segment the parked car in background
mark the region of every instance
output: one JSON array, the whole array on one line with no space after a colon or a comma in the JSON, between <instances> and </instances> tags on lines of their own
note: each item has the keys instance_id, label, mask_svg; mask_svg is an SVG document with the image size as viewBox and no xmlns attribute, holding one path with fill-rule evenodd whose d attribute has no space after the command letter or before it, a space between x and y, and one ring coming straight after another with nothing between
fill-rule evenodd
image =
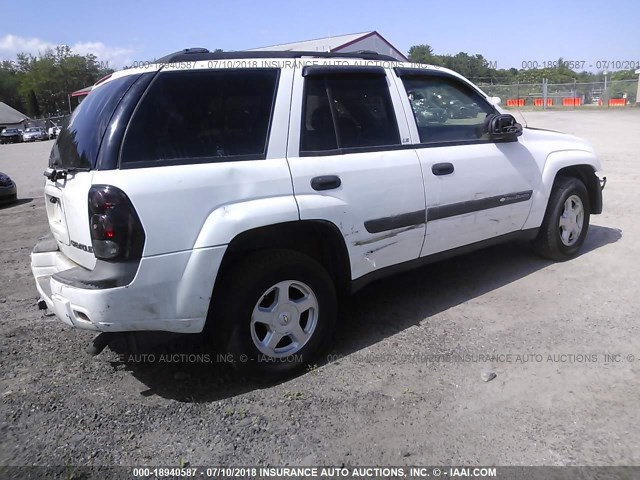
<instances>
[{"instance_id":1,"label":"parked car in background","mask_svg":"<svg viewBox=\"0 0 640 480\"><path fill-rule=\"evenodd\" d=\"M17 143L22 142L22 135L18 128L6 128L0 135L0 144L11 143Z\"/></svg>"},{"instance_id":2,"label":"parked car in background","mask_svg":"<svg viewBox=\"0 0 640 480\"><path fill-rule=\"evenodd\" d=\"M27 142L39 140L48 140L49 136L43 127L28 127L23 134L23 142Z\"/></svg>"},{"instance_id":3,"label":"parked car in background","mask_svg":"<svg viewBox=\"0 0 640 480\"><path fill-rule=\"evenodd\" d=\"M17 199L17 189L16 185L9 176L1 172L0 173L0 205L2 205L15 202Z\"/></svg>"}]
</instances>

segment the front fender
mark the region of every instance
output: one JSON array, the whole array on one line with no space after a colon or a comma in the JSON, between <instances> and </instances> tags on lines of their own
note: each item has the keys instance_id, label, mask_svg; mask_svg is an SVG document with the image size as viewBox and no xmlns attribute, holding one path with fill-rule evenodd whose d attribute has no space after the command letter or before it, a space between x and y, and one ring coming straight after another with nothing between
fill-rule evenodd
<instances>
[{"instance_id":1,"label":"front fender","mask_svg":"<svg viewBox=\"0 0 640 480\"><path fill-rule=\"evenodd\" d=\"M542 172L539 188L535 190L533 196L532 207L523 229L534 228L540 227L544 217L551 192L557 175L560 170L569 167L590 167L594 173L601 170L601 166L599 160L591 151L583 150L564 150L550 153L546 158Z\"/></svg>"}]
</instances>

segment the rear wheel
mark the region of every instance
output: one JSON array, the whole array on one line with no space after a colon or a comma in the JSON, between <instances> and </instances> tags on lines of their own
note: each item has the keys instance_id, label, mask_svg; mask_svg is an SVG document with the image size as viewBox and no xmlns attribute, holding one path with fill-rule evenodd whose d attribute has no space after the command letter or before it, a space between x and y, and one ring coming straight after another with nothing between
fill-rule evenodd
<instances>
[{"instance_id":1,"label":"rear wheel","mask_svg":"<svg viewBox=\"0 0 640 480\"><path fill-rule=\"evenodd\" d=\"M324 268L312 258L294 251L284 250L273 250L254 254L232 266L230 273L222 278L223 286L216 294L214 308L211 313L209 331L222 350L232 355L236 369L271 377L286 375L308 364L330 334L335 323L337 304L335 289L331 278Z\"/></svg>"},{"instance_id":2,"label":"rear wheel","mask_svg":"<svg viewBox=\"0 0 640 480\"><path fill-rule=\"evenodd\" d=\"M535 251L541 256L558 261L566 260L575 256L580 249L586 237L589 225L590 215L590 206L588 193L584 184L578 179L571 177L559 177L556 182L552 191L546 213L539 233L533 244Z\"/></svg>"}]
</instances>

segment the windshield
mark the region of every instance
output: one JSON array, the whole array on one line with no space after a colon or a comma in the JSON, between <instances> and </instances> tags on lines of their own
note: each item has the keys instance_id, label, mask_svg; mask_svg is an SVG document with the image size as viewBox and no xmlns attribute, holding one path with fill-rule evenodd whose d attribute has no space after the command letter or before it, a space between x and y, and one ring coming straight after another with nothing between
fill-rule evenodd
<instances>
[{"instance_id":1,"label":"windshield","mask_svg":"<svg viewBox=\"0 0 640 480\"><path fill-rule=\"evenodd\" d=\"M95 168L100 144L109 122L117 106L131 85L138 79L140 75L129 75L113 80L93 90L80 104L74 111L67 127L62 129L52 150L49 162L49 167L90 169Z\"/></svg>"},{"instance_id":2,"label":"windshield","mask_svg":"<svg viewBox=\"0 0 640 480\"><path fill-rule=\"evenodd\" d=\"M39 130L35 128L27 128L26 131L26 133L33 132L35 132Z\"/></svg>"},{"instance_id":3,"label":"windshield","mask_svg":"<svg viewBox=\"0 0 640 480\"><path fill-rule=\"evenodd\" d=\"M3 133L9 134L13 134L18 133L18 130L16 129L6 129Z\"/></svg>"}]
</instances>

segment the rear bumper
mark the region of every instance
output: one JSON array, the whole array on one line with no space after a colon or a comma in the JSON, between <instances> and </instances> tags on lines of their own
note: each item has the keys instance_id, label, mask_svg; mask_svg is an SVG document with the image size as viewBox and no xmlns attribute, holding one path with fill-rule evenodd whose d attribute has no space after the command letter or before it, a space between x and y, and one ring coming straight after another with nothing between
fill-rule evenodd
<instances>
[{"instance_id":1,"label":"rear bumper","mask_svg":"<svg viewBox=\"0 0 640 480\"><path fill-rule=\"evenodd\" d=\"M50 310L63 322L75 328L106 332L141 331L149 330L185 333L199 333L204 328L215 278L223 257L226 247L214 247L143 258L131 282L125 285L112 288L103 288L99 286L104 274L97 269L88 270L74 263L59 251L54 239L49 236L41 239L31 253L31 266L37 289ZM82 272L82 282L67 282L66 278L77 275ZM92 283L91 278L95 271L98 278Z\"/></svg>"}]
</instances>

